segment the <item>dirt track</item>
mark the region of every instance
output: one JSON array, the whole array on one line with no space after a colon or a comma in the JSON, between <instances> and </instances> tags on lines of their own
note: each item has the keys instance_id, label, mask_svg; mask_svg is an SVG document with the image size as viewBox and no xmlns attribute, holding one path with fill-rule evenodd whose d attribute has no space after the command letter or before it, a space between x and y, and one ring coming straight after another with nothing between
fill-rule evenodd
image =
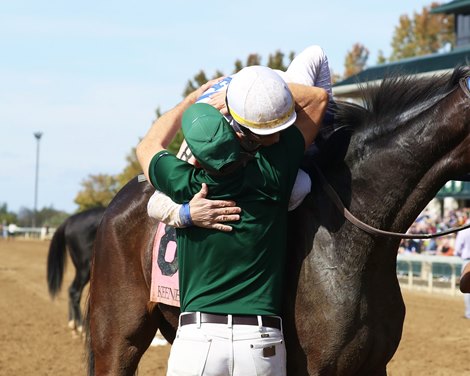
<instances>
[{"instance_id":1,"label":"dirt track","mask_svg":"<svg viewBox=\"0 0 470 376\"><path fill-rule=\"evenodd\" d=\"M63 291L55 301L51 301L47 291L46 278L46 263L48 242L18 240L12 241L0 240L0 375L62 375L73 376L86 374L83 347L83 342L77 338L73 338L72 334L67 328L67 309L66 290L72 278L73 266L69 265L64 282ZM388 367L389 376L451 376L470 375L470 320L463 319L463 300L461 296L455 298L439 295L403 291L407 310L402 341L398 350ZM139 368L139 376L156 375L164 375L170 346L150 347L144 357Z\"/></svg>"}]
</instances>

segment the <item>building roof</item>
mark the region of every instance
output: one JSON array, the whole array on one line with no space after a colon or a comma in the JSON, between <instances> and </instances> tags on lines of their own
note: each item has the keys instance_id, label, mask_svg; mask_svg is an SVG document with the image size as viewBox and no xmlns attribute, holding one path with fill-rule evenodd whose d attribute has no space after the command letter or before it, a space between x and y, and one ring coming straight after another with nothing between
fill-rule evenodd
<instances>
[{"instance_id":1,"label":"building roof","mask_svg":"<svg viewBox=\"0 0 470 376\"><path fill-rule=\"evenodd\" d=\"M454 14L452 13L465 14L470 13L470 0L455 0L448 3L438 7L432 9L430 13L437 13Z\"/></svg>"},{"instance_id":2,"label":"building roof","mask_svg":"<svg viewBox=\"0 0 470 376\"><path fill-rule=\"evenodd\" d=\"M466 200L470 199L470 182L466 181L448 181L439 191L436 196L437 198L452 197L456 199L466 199Z\"/></svg>"},{"instance_id":3,"label":"building roof","mask_svg":"<svg viewBox=\"0 0 470 376\"><path fill-rule=\"evenodd\" d=\"M337 97L344 97L353 98L358 96L359 92L359 83L379 81L391 74L408 74L421 76L448 72L458 66L470 64L470 46L467 42L465 45L456 47L451 52L443 53L438 53L422 56L405 59L398 61L374 66L366 69L348 78L333 85L333 94ZM460 15L470 15L470 0L455 0L446 4L433 8L430 13L444 13Z\"/></svg>"},{"instance_id":4,"label":"building roof","mask_svg":"<svg viewBox=\"0 0 470 376\"><path fill-rule=\"evenodd\" d=\"M437 74L446 72L452 70L457 66L468 65L470 61L470 46L465 46L467 47L455 49L450 52L444 53L438 53L405 59L395 62L374 66L364 70L355 75L333 85L333 92L335 96L355 96L358 90L358 84L370 81L380 80L384 77L393 73L406 74ZM464 1L470 3L470 0Z\"/></svg>"}]
</instances>

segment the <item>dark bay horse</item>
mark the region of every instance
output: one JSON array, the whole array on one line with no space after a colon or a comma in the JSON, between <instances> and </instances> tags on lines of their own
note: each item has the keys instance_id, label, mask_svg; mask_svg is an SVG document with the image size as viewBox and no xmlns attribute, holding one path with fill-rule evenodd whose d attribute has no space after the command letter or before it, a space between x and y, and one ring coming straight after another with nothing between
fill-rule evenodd
<instances>
[{"instance_id":1,"label":"dark bay horse","mask_svg":"<svg viewBox=\"0 0 470 376\"><path fill-rule=\"evenodd\" d=\"M61 288L63 280L66 258L66 251L67 249L75 268L75 276L68 289L69 315L69 328L81 332L83 324L80 302L83 290L90 279L90 268L94 241L99 224L104 214L105 208L94 208L73 215L67 218L55 231L49 247L47 262L47 277L48 289L52 299L57 295Z\"/></svg>"},{"instance_id":2,"label":"dark bay horse","mask_svg":"<svg viewBox=\"0 0 470 376\"><path fill-rule=\"evenodd\" d=\"M368 234L347 222L312 173L313 189L301 206L289 215L287 279L284 294L284 323L288 360L288 376L317 375L386 375L386 367L399 345L405 314L405 308L396 274L396 257L400 239ZM428 203L446 182L470 171L470 101L467 77L470 73L468 68L459 68L451 75L428 78L390 77L377 86L364 87L364 106L339 102L336 117L337 125L354 128L343 159L328 158L319 160L318 164L324 175L353 214L370 225L388 231L405 232ZM158 328L170 342L174 339L178 310L165 305L149 303L151 247L157 223L146 215L146 204L154 189L147 183L139 183L135 178L119 192L106 211L97 234L91 280L88 319L89 374L106 375L132 375ZM335 150L333 141L325 144L326 150Z\"/></svg>"}]
</instances>

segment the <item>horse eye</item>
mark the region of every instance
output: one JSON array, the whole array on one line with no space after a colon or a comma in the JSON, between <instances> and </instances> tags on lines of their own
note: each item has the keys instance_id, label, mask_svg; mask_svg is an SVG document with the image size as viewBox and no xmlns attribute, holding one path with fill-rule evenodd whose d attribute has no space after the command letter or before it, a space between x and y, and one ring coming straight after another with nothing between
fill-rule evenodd
<instances>
[{"instance_id":1,"label":"horse eye","mask_svg":"<svg viewBox=\"0 0 470 376\"><path fill-rule=\"evenodd\" d=\"M470 77L467 77L466 80L466 84L468 89L470 89Z\"/></svg>"}]
</instances>

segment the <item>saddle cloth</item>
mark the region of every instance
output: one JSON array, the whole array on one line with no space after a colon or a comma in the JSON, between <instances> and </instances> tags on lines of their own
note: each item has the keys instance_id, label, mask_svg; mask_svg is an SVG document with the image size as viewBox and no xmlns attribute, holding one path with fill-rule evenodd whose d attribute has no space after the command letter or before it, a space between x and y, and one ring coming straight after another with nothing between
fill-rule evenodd
<instances>
[{"instance_id":1,"label":"saddle cloth","mask_svg":"<svg viewBox=\"0 0 470 376\"><path fill-rule=\"evenodd\" d=\"M152 254L152 269L150 295L150 301L155 302L162 303L178 307L180 306L179 296L178 263L176 249L176 233L173 227L160 223L158 226L154 242Z\"/></svg>"}]
</instances>

